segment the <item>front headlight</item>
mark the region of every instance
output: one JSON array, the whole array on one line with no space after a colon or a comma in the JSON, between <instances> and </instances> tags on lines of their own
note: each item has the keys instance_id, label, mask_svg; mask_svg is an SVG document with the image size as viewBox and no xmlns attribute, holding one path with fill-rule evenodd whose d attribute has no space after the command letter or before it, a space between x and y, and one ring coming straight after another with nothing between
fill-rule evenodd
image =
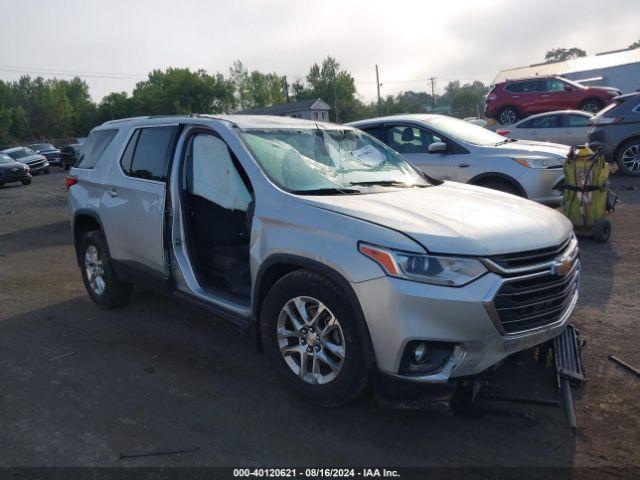
<instances>
[{"instance_id":1,"label":"front headlight","mask_svg":"<svg viewBox=\"0 0 640 480\"><path fill-rule=\"evenodd\" d=\"M512 160L523 166L527 168L539 169L556 168L561 168L564 164L564 159L560 158L536 157L511 157Z\"/></svg>"},{"instance_id":2,"label":"front headlight","mask_svg":"<svg viewBox=\"0 0 640 480\"><path fill-rule=\"evenodd\" d=\"M472 258L455 257L405 252L372 245L360 242L358 246L360 252L380 265L386 274L398 278L443 286L459 287L471 282L488 271L479 260Z\"/></svg>"}]
</instances>

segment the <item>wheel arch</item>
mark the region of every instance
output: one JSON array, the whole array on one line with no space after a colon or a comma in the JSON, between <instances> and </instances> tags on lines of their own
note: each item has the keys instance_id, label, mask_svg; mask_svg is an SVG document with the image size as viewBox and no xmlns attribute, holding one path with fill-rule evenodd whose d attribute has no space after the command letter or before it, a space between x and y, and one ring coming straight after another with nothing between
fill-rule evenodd
<instances>
[{"instance_id":1,"label":"wheel arch","mask_svg":"<svg viewBox=\"0 0 640 480\"><path fill-rule=\"evenodd\" d=\"M618 161L618 156L624 144L625 144L630 141L635 140L636 140L640 141L640 134L633 134L618 143L613 152L613 161L616 162Z\"/></svg>"},{"instance_id":2,"label":"wheel arch","mask_svg":"<svg viewBox=\"0 0 640 480\"><path fill-rule=\"evenodd\" d=\"M496 180L508 183L509 185L514 187L523 198L529 198L526 192L522 186L517 180L510 176L503 173L497 172L486 172L478 175L470 179L467 183L472 185L481 186L485 182L491 180Z\"/></svg>"},{"instance_id":3,"label":"wheel arch","mask_svg":"<svg viewBox=\"0 0 640 480\"><path fill-rule=\"evenodd\" d=\"M75 248L78 247L84 235L90 231L97 230L104 231L99 215L93 211L85 209L80 209L74 213L72 229Z\"/></svg>"},{"instance_id":4,"label":"wheel arch","mask_svg":"<svg viewBox=\"0 0 640 480\"><path fill-rule=\"evenodd\" d=\"M365 365L369 368L375 364L375 357L369 332L361 305L355 292L348 281L341 273L321 262L297 255L287 254L274 254L266 259L262 264L257 274L253 290L251 310L252 314L252 321L251 332L254 337L257 349L262 352L262 347L260 339L260 318L262 305L266 296L276 282L281 278L294 271L303 269L322 275L335 283L343 290L350 302L357 324L359 336L363 346Z\"/></svg>"},{"instance_id":5,"label":"wheel arch","mask_svg":"<svg viewBox=\"0 0 640 480\"><path fill-rule=\"evenodd\" d=\"M522 120L525 116L523 110L515 105L510 103L503 104L497 111L496 115L496 119L500 125L504 125L499 122L500 116L500 115L505 109L510 108L514 109L517 112L518 116L516 122Z\"/></svg>"}]
</instances>

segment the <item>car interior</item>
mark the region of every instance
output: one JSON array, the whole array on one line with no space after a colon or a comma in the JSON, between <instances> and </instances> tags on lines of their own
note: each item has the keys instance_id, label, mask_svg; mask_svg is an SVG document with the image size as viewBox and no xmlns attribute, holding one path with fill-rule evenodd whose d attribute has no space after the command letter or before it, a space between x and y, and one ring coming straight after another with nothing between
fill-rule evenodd
<instances>
[{"instance_id":1,"label":"car interior","mask_svg":"<svg viewBox=\"0 0 640 480\"><path fill-rule=\"evenodd\" d=\"M248 178L224 142L216 136L208 133L198 133L190 138L185 155L183 182L184 211L189 255L193 269L202 287L209 290L221 290L240 297L250 298L249 244L254 201Z\"/></svg>"}]
</instances>

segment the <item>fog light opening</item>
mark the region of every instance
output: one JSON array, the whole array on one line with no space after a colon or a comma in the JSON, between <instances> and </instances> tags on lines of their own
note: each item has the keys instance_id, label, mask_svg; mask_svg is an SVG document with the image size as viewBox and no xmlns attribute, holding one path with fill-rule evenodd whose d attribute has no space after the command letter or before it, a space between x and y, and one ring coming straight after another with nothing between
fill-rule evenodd
<instances>
[{"instance_id":1,"label":"fog light opening","mask_svg":"<svg viewBox=\"0 0 640 480\"><path fill-rule=\"evenodd\" d=\"M443 342L436 342L415 340L408 343L405 348L402 359L400 369L400 374L420 374L435 373L442 369L447 362L459 358L462 350L459 346L453 343Z\"/></svg>"}]
</instances>

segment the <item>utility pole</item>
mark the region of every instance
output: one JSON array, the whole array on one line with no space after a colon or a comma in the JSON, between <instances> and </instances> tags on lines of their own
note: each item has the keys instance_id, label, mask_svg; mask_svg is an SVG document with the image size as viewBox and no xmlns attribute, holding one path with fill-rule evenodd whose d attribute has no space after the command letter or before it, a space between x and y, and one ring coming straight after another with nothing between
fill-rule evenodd
<instances>
[{"instance_id":1,"label":"utility pole","mask_svg":"<svg viewBox=\"0 0 640 480\"><path fill-rule=\"evenodd\" d=\"M289 86L286 75L283 77L284 85L284 91L286 102L289 103Z\"/></svg>"},{"instance_id":2,"label":"utility pole","mask_svg":"<svg viewBox=\"0 0 640 480\"><path fill-rule=\"evenodd\" d=\"M380 93L380 87L381 85L379 79L378 65L377 64L375 65L376 77L377 92L378 112L379 116L382 116L382 111Z\"/></svg>"},{"instance_id":3,"label":"utility pole","mask_svg":"<svg viewBox=\"0 0 640 480\"><path fill-rule=\"evenodd\" d=\"M338 102L337 89L337 78L336 74L335 65L333 67L333 79L334 99L335 117L335 121L336 123L340 123L340 118Z\"/></svg>"},{"instance_id":4,"label":"utility pole","mask_svg":"<svg viewBox=\"0 0 640 480\"><path fill-rule=\"evenodd\" d=\"M430 77L429 80L431 84L432 100L432 112L435 112L435 83L436 77Z\"/></svg>"}]
</instances>

